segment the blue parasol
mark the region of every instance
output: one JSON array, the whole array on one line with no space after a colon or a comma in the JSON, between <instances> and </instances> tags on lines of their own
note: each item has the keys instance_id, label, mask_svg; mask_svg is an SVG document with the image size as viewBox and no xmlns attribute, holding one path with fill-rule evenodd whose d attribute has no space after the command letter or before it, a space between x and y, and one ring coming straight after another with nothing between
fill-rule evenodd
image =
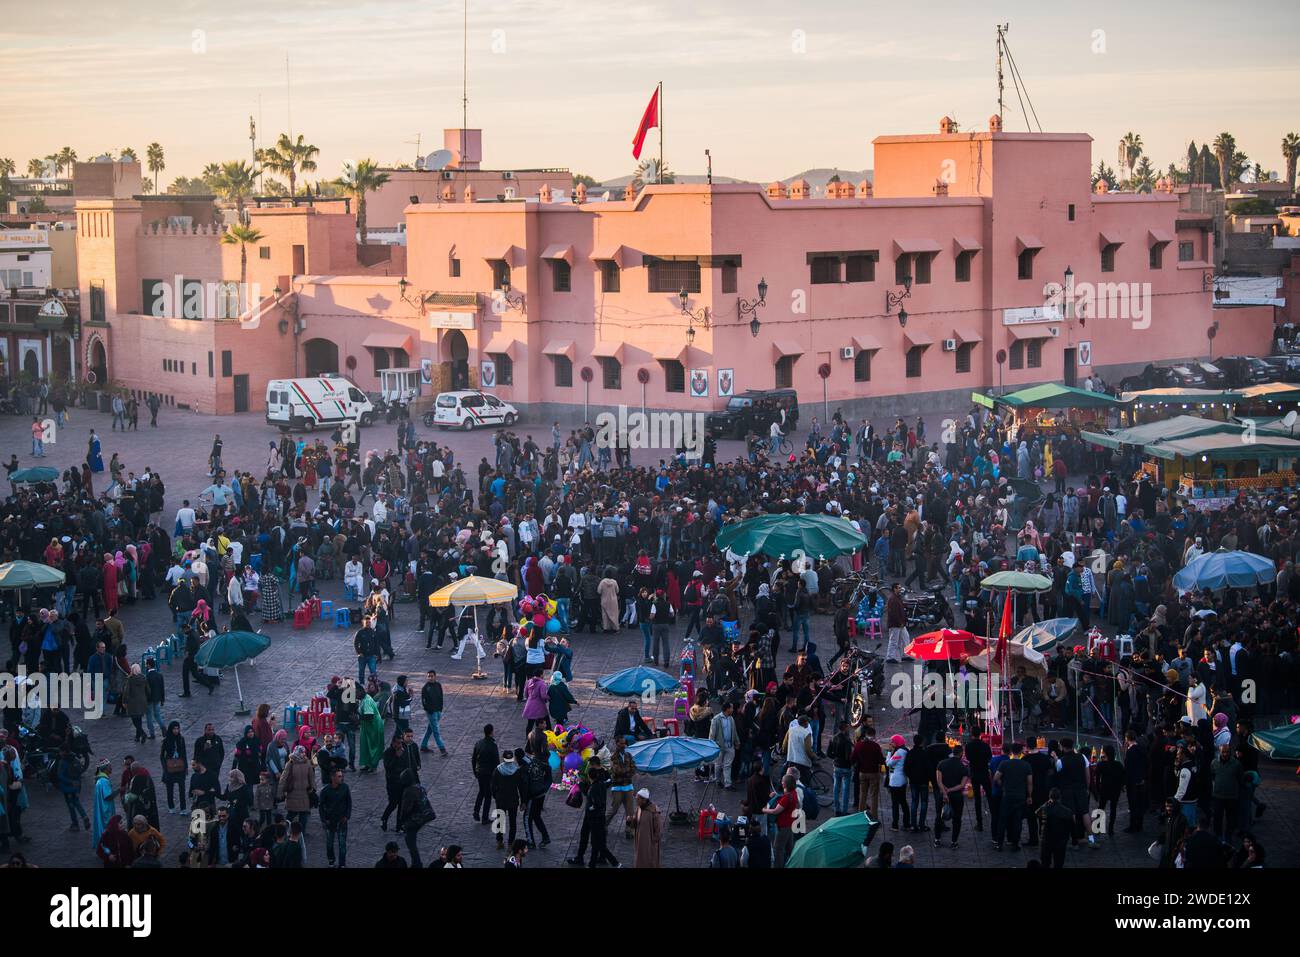
<instances>
[{"instance_id":1,"label":"blue parasol","mask_svg":"<svg viewBox=\"0 0 1300 957\"><path fill-rule=\"evenodd\" d=\"M1181 593L1195 589L1215 591L1227 588L1244 588L1273 583L1278 575L1273 560L1245 551L1230 551L1222 549L1202 555L1190 562L1174 576L1174 584Z\"/></svg>"},{"instance_id":2,"label":"blue parasol","mask_svg":"<svg viewBox=\"0 0 1300 957\"><path fill-rule=\"evenodd\" d=\"M717 759L720 753L719 745L708 739L679 736L658 737L631 744L627 749L628 754L635 760L638 773L657 775L669 774L679 770L691 770Z\"/></svg>"},{"instance_id":3,"label":"blue parasol","mask_svg":"<svg viewBox=\"0 0 1300 957\"><path fill-rule=\"evenodd\" d=\"M608 694L619 697L639 697L649 693L656 697L660 694L677 689L681 685L678 681L660 670L643 666L634 666L599 678L595 684L598 689Z\"/></svg>"}]
</instances>

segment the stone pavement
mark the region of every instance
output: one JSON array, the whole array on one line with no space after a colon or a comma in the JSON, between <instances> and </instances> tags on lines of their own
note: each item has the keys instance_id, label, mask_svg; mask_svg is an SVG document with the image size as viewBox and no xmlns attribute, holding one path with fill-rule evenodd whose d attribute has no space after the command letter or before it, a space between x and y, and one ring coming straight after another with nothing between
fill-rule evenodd
<instances>
[{"instance_id":1,"label":"stone pavement","mask_svg":"<svg viewBox=\"0 0 1300 957\"><path fill-rule=\"evenodd\" d=\"M380 677L391 683L404 672L418 691L428 667L439 670L447 702L441 727L450 755L423 754L422 776L439 818L421 832L421 852L427 861L441 844L461 844L469 867L499 866L502 858L490 833L470 818L476 789L470 770L470 753L484 723L494 723L501 747L521 747L525 723L513 694L503 693L499 663L486 660L487 680L471 680L472 661L451 661L447 651L426 651L413 604L400 604L393 629L396 660L380 664ZM130 469L160 468L168 487L168 514L207 483L204 464L214 431L222 432L228 466L259 470L266 442L279 436L256 415L219 418L163 411L159 429L121 435L107 432L110 417L79 410L44 463L62 468L85 455L82 439L92 423L100 430L106 459L117 448ZM239 669L245 700L250 709L265 701L279 717L287 701L305 702L333 675L355 674L350 633L318 621L307 631L294 631L288 622L265 626L273 646L250 666ZM576 706L570 718L607 737L621 701L595 690L594 681L600 675L641 662L640 631L625 630L616 635L578 635L573 637ZM21 849L40 866L98 867L87 832L69 833L66 811L58 794L38 783L30 788L31 805L23 824L32 841ZM188 744L201 734L203 723L213 720L230 753L248 718L233 715L238 703L231 674L211 696L198 687L194 697L182 700L179 662L163 668L168 694L164 717L179 720ZM1266 764L1261 798L1271 806L1256 828L1274 866L1300 864L1295 821L1300 789L1291 766ZM713 845L697 840L693 818L699 806L712 804L734 817L743 791L726 792L687 773L678 778L682 807L692 814L691 826L664 826L663 863L679 867L704 867ZM368 868L381 854L385 842L398 836L380 831L379 816L386 802L382 776L347 774L356 807L350 829L349 865ZM925 834L913 835L918 867L1021 867L1028 853L992 853L987 834L973 831L973 813L968 807L959 849L935 849ZM158 742L133 747L130 720L110 717L83 723L97 755L113 760L115 781L125 753L143 761L158 782L159 799L164 802ZM544 814L553 844L530 854L529 866L560 866L576 849L581 813L564 806L560 792L552 792ZM1105 837L1098 848L1070 853L1069 867L1149 867L1145 849L1155 835L1148 820L1148 834ZM121 616L133 656L169 632L170 617L162 599L125 608ZM0 453L16 449L23 465L31 464L24 420L8 416L0 424ZM467 466L491 449L491 433L443 434ZM168 845L164 863L173 867L188 819L163 813L161 823ZM911 736L916 719L893 711L877 714L876 723L883 739L896 732ZM671 778L641 778L665 813L671 809ZM816 616L812 636L827 658L834 645L828 616ZM323 865L322 828L314 818L308 830L309 865ZM610 850L629 866L633 855L617 822L610 830ZM382 426L369 430L363 447L388 447L393 430ZM341 583L325 582L322 598L339 601ZM418 739L426 730L418 700L412 727ZM905 835L891 833L886 824L877 839L903 845ZM719 456L737 454L739 443L724 443ZM84 780L83 801L90 804L91 774ZM658 708L662 718L672 703L665 700Z\"/></svg>"}]
</instances>

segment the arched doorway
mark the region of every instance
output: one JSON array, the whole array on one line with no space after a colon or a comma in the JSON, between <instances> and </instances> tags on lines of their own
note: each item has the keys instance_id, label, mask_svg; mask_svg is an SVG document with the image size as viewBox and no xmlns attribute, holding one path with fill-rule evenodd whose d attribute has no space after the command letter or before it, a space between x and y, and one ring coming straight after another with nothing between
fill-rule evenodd
<instances>
[{"instance_id":1,"label":"arched doorway","mask_svg":"<svg viewBox=\"0 0 1300 957\"><path fill-rule=\"evenodd\" d=\"M41 366L39 353L36 348L28 347L23 350L23 359L22 366L23 372L34 380L41 378Z\"/></svg>"},{"instance_id":2,"label":"arched doorway","mask_svg":"<svg viewBox=\"0 0 1300 957\"><path fill-rule=\"evenodd\" d=\"M465 389L469 387L469 347L465 336L459 329L449 330L444 340L444 356L450 361L451 371L452 389Z\"/></svg>"},{"instance_id":3,"label":"arched doorway","mask_svg":"<svg viewBox=\"0 0 1300 957\"><path fill-rule=\"evenodd\" d=\"M337 345L330 340L315 338L306 341L303 346L306 371L308 378L328 373L337 374L339 370L338 351Z\"/></svg>"},{"instance_id":4,"label":"arched doorway","mask_svg":"<svg viewBox=\"0 0 1300 957\"><path fill-rule=\"evenodd\" d=\"M66 338L57 335L52 341L51 378L56 377L65 378L70 375L71 367L71 355L72 343Z\"/></svg>"},{"instance_id":5,"label":"arched doorway","mask_svg":"<svg viewBox=\"0 0 1300 957\"><path fill-rule=\"evenodd\" d=\"M94 384L105 385L108 381L108 376L106 352L102 339L95 337L90 344L88 358L87 371L94 374Z\"/></svg>"}]
</instances>

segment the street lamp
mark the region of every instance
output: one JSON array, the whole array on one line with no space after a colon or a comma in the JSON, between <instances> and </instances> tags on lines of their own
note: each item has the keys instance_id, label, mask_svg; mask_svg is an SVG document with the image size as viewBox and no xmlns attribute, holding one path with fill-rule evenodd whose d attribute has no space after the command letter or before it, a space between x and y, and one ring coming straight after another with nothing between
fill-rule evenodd
<instances>
[{"instance_id":1,"label":"street lamp","mask_svg":"<svg viewBox=\"0 0 1300 957\"><path fill-rule=\"evenodd\" d=\"M751 317L749 325L752 336L757 338L761 324L757 316L757 310L766 305L766 295L769 287L764 278L761 278L757 288L758 298L754 300L747 300L743 298L737 298L737 304L738 322L742 322L747 314Z\"/></svg>"},{"instance_id":2,"label":"street lamp","mask_svg":"<svg viewBox=\"0 0 1300 957\"><path fill-rule=\"evenodd\" d=\"M508 280L503 281L498 290L501 300L507 308L523 311L524 298L523 294L516 293L512 293L510 281Z\"/></svg>"},{"instance_id":3,"label":"street lamp","mask_svg":"<svg viewBox=\"0 0 1300 957\"><path fill-rule=\"evenodd\" d=\"M423 295L413 299L407 292L412 288L412 284L403 276L399 281L398 285L400 298L409 304L418 307L422 307L423 303Z\"/></svg>"},{"instance_id":4,"label":"street lamp","mask_svg":"<svg viewBox=\"0 0 1300 957\"><path fill-rule=\"evenodd\" d=\"M900 306L899 318L900 326L906 326L907 312L901 307L901 303L911 295L912 278L909 274L903 279L903 292L886 290L886 315L889 315L894 306Z\"/></svg>"},{"instance_id":5,"label":"street lamp","mask_svg":"<svg viewBox=\"0 0 1300 957\"><path fill-rule=\"evenodd\" d=\"M694 341L694 327L697 323L707 329L711 327L711 313L707 306L695 312L689 308L689 293L684 287L679 291L680 310L681 314L686 316L691 320L688 329L688 340Z\"/></svg>"}]
</instances>

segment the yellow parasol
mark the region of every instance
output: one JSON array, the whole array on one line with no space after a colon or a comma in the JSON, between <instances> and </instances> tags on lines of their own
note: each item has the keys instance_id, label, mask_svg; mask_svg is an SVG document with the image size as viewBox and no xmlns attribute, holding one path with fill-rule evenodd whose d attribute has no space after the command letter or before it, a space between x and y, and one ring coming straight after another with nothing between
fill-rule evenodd
<instances>
[{"instance_id":1,"label":"yellow parasol","mask_svg":"<svg viewBox=\"0 0 1300 957\"><path fill-rule=\"evenodd\" d=\"M446 607L450 605L460 607L501 604L512 601L517 595L518 591L517 587L510 583L478 576L470 576L451 583L430 595L428 600L430 607Z\"/></svg>"}]
</instances>

